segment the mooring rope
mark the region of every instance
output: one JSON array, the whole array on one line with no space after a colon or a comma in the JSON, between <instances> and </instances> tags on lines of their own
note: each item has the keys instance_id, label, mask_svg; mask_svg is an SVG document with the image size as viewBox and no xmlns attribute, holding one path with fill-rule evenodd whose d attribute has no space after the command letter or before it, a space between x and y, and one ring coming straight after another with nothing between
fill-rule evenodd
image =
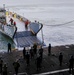
<instances>
[{"instance_id":1,"label":"mooring rope","mask_svg":"<svg viewBox=\"0 0 74 75\"><path fill-rule=\"evenodd\" d=\"M67 25L73 22L74 22L74 20L70 20L72 21L69 21L65 23L60 24L48 25L44 25L47 26L58 26Z\"/></svg>"}]
</instances>

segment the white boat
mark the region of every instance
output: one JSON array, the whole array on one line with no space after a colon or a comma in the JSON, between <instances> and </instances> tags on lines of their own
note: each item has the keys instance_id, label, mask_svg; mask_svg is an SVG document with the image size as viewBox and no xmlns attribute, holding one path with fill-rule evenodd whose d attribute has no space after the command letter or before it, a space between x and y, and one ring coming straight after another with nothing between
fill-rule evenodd
<instances>
[{"instance_id":1,"label":"white boat","mask_svg":"<svg viewBox=\"0 0 74 75\"><path fill-rule=\"evenodd\" d=\"M4 8L0 8L0 51L7 51L7 44L10 42L12 44L12 48L14 48L15 44L14 46L14 42L12 38L15 30L14 26L8 25L6 21L6 10Z\"/></svg>"},{"instance_id":2,"label":"white boat","mask_svg":"<svg viewBox=\"0 0 74 75\"><path fill-rule=\"evenodd\" d=\"M37 37L37 33L42 29L43 25L41 23L35 22L31 22L27 19L22 16L19 15L15 13L7 11L4 9L3 8L4 11L0 13L4 13L3 14L5 17L5 18L1 19L1 26L0 31L0 35L3 34L1 35L5 38L3 40L5 41L1 43L5 46L0 46L2 47L4 47L2 48L7 50L7 44L10 42L12 45L13 46L12 49L15 49L15 46L20 47L28 47L33 46L34 43L37 43L37 45L44 45L43 41L41 42ZM26 30L18 32L17 30L18 26L17 28L16 26L6 23L6 13L7 12L9 17L10 14L10 16L14 18L14 17L24 23L24 28L25 26L25 24L28 20L28 26L29 30Z\"/></svg>"}]
</instances>

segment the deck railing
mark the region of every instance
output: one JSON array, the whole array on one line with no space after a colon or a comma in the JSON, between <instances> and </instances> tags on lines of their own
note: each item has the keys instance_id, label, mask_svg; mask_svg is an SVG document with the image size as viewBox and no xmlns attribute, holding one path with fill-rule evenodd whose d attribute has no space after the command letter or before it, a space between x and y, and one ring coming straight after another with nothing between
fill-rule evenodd
<instances>
[{"instance_id":1,"label":"deck railing","mask_svg":"<svg viewBox=\"0 0 74 75\"><path fill-rule=\"evenodd\" d=\"M12 38L14 34L15 30L15 26L7 25L0 24L0 29L3 33Z\"/></svg>"}]
</instances>

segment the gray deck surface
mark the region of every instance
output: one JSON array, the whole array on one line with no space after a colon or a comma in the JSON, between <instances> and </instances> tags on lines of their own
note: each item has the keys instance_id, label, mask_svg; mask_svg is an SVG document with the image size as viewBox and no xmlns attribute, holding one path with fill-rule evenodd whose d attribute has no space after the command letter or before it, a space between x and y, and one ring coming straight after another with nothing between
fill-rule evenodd
<instances>
[{"instance_id":1,"label":"gray deck surface","mask_svg":"<svg viewBox=\"0 0 74 75\"><path fill-rule=\"evenodd\" d=\"M38 38L38 37L32 34L31 31L24 31L20 32L17 32L14 38L15 38L17 42L17 46L20 47L24 47L31 46L35 43L39 44L38 45L42 44L42 43ZM44 45L45 44L43 44L43 45Z\"/></svg>"},{"instance_id":2,"label":"gray deck surface","mask_svg":"<svg viewBox=\"0 0 74 75\"><path fill-rule=\"evenodd\" d=\"M61 71L54 73L54 70L55 71L66 69L70 68L69 67L69 60L71 55L74 55L74 45L70 45L72 46L63 46L57 47L59 46L53 47L52 48L52 53L49 57L48 54L47 48L44 48L43 56L43 60L41 65L43 66L41 68L38 72L36 67L36 63L35 60L36 62L36 57L35 57L31 59L30 57L30 64L28 67L26 64L26 59L23 59L23 56L22 51L18 51L17 49L17 51L13 51L10 53L0 53L0 57L2 57L2 58L5 64L6 63L7 63L8 69L7 68L8 72L8 75L15 75L14 69L12 63L17 59L19 59L20 66L19 70L19 74L17 75L25 75L26 72L28 75L38 74L40 75L70 75L70 74L68 70L67 71L63 70L65 71ZM63 54L64 60L63 58L63 63L61 67L59 65L58 57L60 52L64 53ZM46 73L47 74L40 74L42 73ZM73 75L74 75L74 71L73 70ZM49 73L51 72L53 72L52 74ZM46 72L50 72L48 73Z\"/></svg>"}]
</instances>

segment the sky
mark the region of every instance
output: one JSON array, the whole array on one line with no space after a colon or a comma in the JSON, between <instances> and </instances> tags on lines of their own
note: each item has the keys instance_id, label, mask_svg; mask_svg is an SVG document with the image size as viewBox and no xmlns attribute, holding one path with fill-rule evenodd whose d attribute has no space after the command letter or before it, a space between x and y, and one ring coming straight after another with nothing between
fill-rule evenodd
<instances>
[{"instance_id":1,"label":"sky","mask_svg":"<svg viewBox=\"0 0 74 75\"><path fill-rule=\"evenodd\" d=\"M59 3L63 4L65 4L69 3L67 4L71 3L71 6L74 2L73 0L0 0L0 6L2 6L4 4L7 6L20 5L33 5L38 4L36 5L43 4L47 4L45 5L51 4L49 5L53 4L57 4Z\"/></svg>"}]
</instances>

